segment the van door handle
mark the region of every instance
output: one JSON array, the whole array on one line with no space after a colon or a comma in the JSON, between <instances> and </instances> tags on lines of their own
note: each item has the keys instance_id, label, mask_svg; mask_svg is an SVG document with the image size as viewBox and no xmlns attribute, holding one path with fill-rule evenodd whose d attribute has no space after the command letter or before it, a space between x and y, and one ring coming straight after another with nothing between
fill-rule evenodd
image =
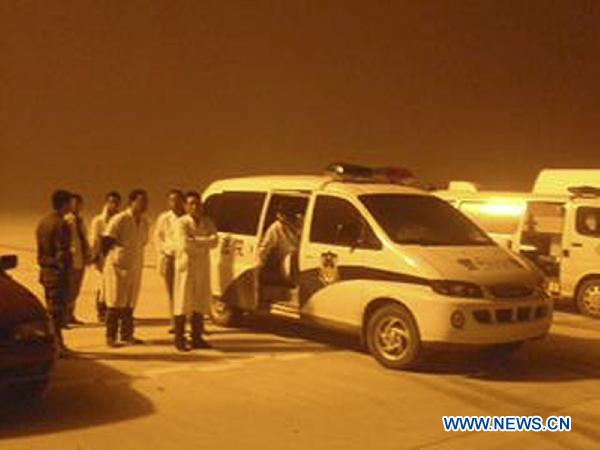
<instances>
[{"instance_id":1,"label":"van door handle","mask_svg":"<svg viewBox=\"0 0 600 450\"><path fill-rule=\"evenodd\" d=\"M572 243L571 245L572 247L576 247L579 248L583 246L582 243Z\"/></svg>"},{"instance_id":2,"label":"van door handle","mask_svg":"<svg viewBox=\"0 0 600 450\"><path fill-rule=\"evenodd\" d=\"M562 253L564 257L569 257L570 255L570 251L567 249L563 249Z\"/></svg>"}]
</instances>

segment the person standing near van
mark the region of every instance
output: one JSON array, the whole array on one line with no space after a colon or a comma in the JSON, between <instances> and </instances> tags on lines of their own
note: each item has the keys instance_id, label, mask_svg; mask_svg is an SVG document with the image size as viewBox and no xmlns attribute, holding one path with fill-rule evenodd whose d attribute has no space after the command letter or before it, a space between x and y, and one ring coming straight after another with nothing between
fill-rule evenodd
<instances>
[{"instance_id":1,"label":"person standing near van","mask_svg":"<svg viewBox=\"0 0 600 450\"><path fill-rule=\"evenodd\" d=\"M70 228L71 240L71 245L70 249L72 258L72 264L69 273L69 296L67 310L67 325L80 325L84 323L77 319L75 315L76 301L79 296L85 271L85 267L89 260L90 256L90 251L85 224L81 216L81 212L83 208L83 198L78 194L72 192L70 202L70 212L65 215L65 220L68 224Z\"/></svg>"},{"instance_id":2,"label":"person standing near van","mask_svg":"<svg viewBox=\"0 0 600 450\"><path fill-rule=\"evenodd\" d=\"M105 195L105 203L103 207L102 212L94 217L91 222L89 239L90 245L90 260L96 270L98 277L98 282L96 290L96 306L98 321L105 322L106 313L105 290L103 272L105 260L101 250L101 243L103 234L110 219L119 211L121 203L121 195L115 191L111 191Z\"/></svg>"},{"instance_id":3,"label":"person standing near van","mask_svg":"<svg viewBox=\"0 0 600 450\"><path fill-rule=\"evenodd\" d=\"M215 247L218 243L217 229L211 219L203 213L201 198L197 192L193 191L187 193L185 197L187 214L177 220L176 236L174 302L174 325L175 335L174 344L177 350L182 351L189 350L185 341L185 330L186 318L190 316L191 324L192 348L210 348L209 344L203 339L204 329L204 321L203 316L209 312L212 293L210 281L210 249Z\"/></svg>"},{"instance_id":4,"label":"person standing near van","mask_svg":"<svg viewBox=\"0 0 600 450\"><path fill-rule=\"evenodd\" d=\"M69 225L64 219L70 208L70 193L63 190L56 190L52 196L52 212L41 220L36 230L37 252L37 258L40 269L40 282L44 288L47 306L54 325L54 330L60 349L62 357L68 352L63 340L62 329L65 324L68 298L68 278L72 263L71 252L71 238Z\"/></svg>"},{"instance_id":5,"label":"person standing near van","mask_svg":"<svg viewBox=\"0 0 600 450\"><path fill-rule=\"evenodd\" d=\"M163 280L166 288L169 305L169 316L173 321L173 296L175 256L176 248L176 231L178 219L185 213L184 204L184 197L183 192L177 189L172 189L168 195L168 210L164 212L158 217L154 234L154 239L158 255L158 266L159 274ZM173 332L173 325L170 331Z\"/></svg>"},{"instance_id":6,"label":"person standing near van","mask_svg":"<svg viewBox=\"0 0 600 450\"><path fill-rule=\"evenodd\" d=\"M117 334L120 328L120 336L123 343L130 345L140 344L144 342L135 337L134 311L138 298L140 289L144 259L144 249L148 241L149 225L145 215L148 205L148 197L146 191L137 188L129 194L129 207L124 211L116 214L108 223L102 241L103 252L107 254L104 270L106 293L107 312L106 321L106 336L107 344L111 347L117 346Z\"/></svg>"}]
</instances>

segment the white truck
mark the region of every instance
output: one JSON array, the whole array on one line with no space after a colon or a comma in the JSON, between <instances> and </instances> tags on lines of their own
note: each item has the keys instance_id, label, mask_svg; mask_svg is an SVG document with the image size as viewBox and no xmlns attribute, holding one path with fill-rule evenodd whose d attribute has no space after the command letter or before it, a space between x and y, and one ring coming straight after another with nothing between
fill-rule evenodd
<instances>
[{"instance_id":1,"label":"white truck","mask_svg":"<svg viewBox=\"0 0 600 450\"><path fill-rule=\"evenodd\" d=\"M530 193L480 191L474 185L464 182L451 184L448 190L438 191L436 195L452 203L464 213L469 216L499 243L526 256L540 268L548 278L548 289L554 298L573 299L580 313L600 319L600 170L576 169L545 169L540 172Z\"/></svg>"}]
</instances>

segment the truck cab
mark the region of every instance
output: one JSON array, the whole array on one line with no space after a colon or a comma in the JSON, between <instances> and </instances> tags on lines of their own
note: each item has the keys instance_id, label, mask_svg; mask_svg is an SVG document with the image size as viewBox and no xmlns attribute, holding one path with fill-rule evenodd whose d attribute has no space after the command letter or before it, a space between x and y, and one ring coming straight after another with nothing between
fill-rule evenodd
<instances>
[{"instance_id":1,"label":"truck cab","mask_svg":"<svg viewBox=\"0 0 600 450\"><path fill-rule=\"evenodd\" d=\"M576 306L580 312L591 317L600 318L600 189L586 187L570 188L570 195L541 198L528 202L526 212L519 228L518 251L536 264L548 278L548 290L554 298L574 299Z\"/></svg>"}]
</instances>

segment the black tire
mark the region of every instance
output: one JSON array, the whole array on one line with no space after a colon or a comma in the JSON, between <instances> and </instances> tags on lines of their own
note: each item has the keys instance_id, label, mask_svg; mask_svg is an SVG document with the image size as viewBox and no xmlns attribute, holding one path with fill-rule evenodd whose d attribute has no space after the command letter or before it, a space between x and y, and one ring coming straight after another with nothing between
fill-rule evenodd
<instances>
[{"instance_id":1,"label":"black tire","mask_svg":"<svg viewBox=\"0 0 600 450\"><path fill-rule=\"evenodd\" d=\"M366 332L365 336L368 349L372 356L384 367L396 370L403 370L415 367L418 361L421 350L420 336L417 324L409 311L401 305L393 303L389 303L376 310L369 318L366 325Z\"/></svg>"},{"instance_id":2,"label":"black tire","mask_svg":"<svg viewBox=\"0 0 600 450\"><path fill-rule=\"evenodd\" d=\"M589 317L600 319L600 278L594 278L583 283L578 289L576 297L576 307L580 313Z\"/></svg>"},{"instance_id":3,"label":"black tire","mask_svg":"<svg viewBox=\"0 0 600 450\"><path fill-rule=\"evenodd\" d=\"M241 310L221 301L217 298L213 298L210 309L210 314L212 322L217 325L225 327L235 327L239 325L241 320Z\"/></svg>"}]
</instances>

